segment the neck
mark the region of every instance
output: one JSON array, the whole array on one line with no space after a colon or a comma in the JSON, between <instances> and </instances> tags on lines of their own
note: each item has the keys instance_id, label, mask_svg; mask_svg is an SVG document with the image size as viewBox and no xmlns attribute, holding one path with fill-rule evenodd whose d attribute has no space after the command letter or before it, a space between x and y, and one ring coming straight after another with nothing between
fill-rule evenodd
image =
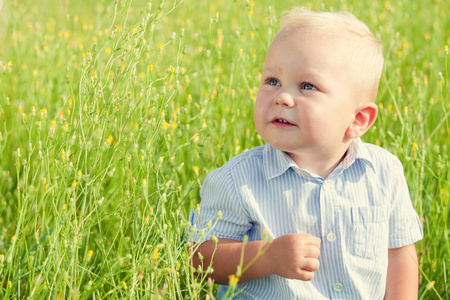
<instances>
[{"instance_id":1,"label":"neck","mask_svg":"<svg viewBox=\"0 0 450 300\"><path fill-rule=\"evenodd\" d=\"M324 179L326 179L343 159L345 157L348 147L341 151L334 151L334 153L328 156L324 156L319 153L287 153L293 160L299 168L306 170L320 176Z\"/></svg>"}]
</instances>

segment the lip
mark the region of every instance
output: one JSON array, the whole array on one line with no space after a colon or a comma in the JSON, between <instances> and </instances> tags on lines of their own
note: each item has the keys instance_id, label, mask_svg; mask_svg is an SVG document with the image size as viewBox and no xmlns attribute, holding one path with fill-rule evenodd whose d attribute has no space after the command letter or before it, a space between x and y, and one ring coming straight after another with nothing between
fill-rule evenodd
<instances>
[{"instance_id":1,"label":"lip","mask_svg":"<svg viewBox=\"0 0 450 300\"><path fill-rule=\"evenodd\" d=\"M284 128L286 127L290 127L297 126L284 118L280 117L276 117L272 119L271 124L275 125L273 126Z\"/></svg>"}]
</instances>

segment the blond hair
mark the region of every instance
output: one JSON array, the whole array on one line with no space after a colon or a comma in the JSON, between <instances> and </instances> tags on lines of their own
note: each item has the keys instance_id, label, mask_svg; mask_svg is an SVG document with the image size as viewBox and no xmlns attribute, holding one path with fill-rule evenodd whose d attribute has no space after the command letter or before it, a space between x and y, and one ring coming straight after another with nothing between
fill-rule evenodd
<instances>
[{"instance_id":1,"label":"blond hair","mask_svg":"<svg viewBox=\"0 0 450 300\"><path fill-rule=\"evenodd\" d=\"M380 44L374 36L366 24L359 20L352 14L346 11L336 12L316 12L300 7L296 7L289 11L285 12L281 19L282 23L282 27L277 35L288 33L294 33L300 31L323 35L344 35L346 44L350 47L352 65L357 71L362 73L358 75L362 85L364 80L368 90L370 100L374 101L376 96L384 62ZM364 76L368 78L363 79Z\"/></svg>"}]
</instances>

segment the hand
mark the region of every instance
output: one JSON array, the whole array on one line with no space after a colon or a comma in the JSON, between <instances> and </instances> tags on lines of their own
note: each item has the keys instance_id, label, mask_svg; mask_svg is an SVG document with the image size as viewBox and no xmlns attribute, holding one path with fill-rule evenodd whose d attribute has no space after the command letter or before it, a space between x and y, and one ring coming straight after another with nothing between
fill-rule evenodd
<instances>
[{"instance_id":1,"label":"hand","mask_svg":"<svg viewBox=\"0 0 450 300\"><path fill-rule=\"evenodd\" d=\"M282 277L292 279L296 279L306 281L311 281L314 277L314 271L318 270L319 266L319 262L318 258L320 254L320 246L321 240L318 238L309 234L287 234L274 239L270 247L268 255L273 273Z\"/></svg>"}]
</instances>

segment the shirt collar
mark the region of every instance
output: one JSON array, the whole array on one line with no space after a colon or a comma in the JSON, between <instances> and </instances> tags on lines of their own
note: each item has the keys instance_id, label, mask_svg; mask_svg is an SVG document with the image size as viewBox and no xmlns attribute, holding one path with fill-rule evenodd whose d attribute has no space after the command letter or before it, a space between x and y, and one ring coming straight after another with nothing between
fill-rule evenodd
<instances>
[{"instance_id":1,"label":"shirt collar","mask_svg":"<svg viewBox=\"0 0 450 300\"><path fill-rule=\"evenodd\" d=\"M292 159L283 151L273 148L270 144L266 144L263 153L263 157L264 173L267 180L280 176L290 168L292 167L297 173L308 176L315 176L308 171L300 169ZM347 154L341 163L338 165L333 173L342 171L350 167L355 161L359 160L364 163L375 172L375 170L368 151L359 137L350 144Z\"/></svg>"},{"instance_id":2,"label":"shirt collar","mask_svg":"<svg viewBox=\"0 0 450 300\"><path fill-rule=\"evenodd\" d=\"M344 170L351 166L355 161L359 160L363 163L370 167L375 173L375 169L372 161L372 157L369 152L367 148L361 140L362 139L358 138L353 140L348 149L347 154L343 160L339 165L338 168L341 167L343 171Z\"/></svg>"},{"instance_id":3,"label":"shirt collar","mask_svg":"<svg viewBox=\"0 0 450 300\"><path fill-rule=\"evenodd\" d=\"M280 150L273 148L270 144L266 144L263 153L263 159L264 171L266 179L271 179L279 176L286 172L290 167L294 168L298 168L295 162L284 152Z\"/></svg>"}]
</instances>

